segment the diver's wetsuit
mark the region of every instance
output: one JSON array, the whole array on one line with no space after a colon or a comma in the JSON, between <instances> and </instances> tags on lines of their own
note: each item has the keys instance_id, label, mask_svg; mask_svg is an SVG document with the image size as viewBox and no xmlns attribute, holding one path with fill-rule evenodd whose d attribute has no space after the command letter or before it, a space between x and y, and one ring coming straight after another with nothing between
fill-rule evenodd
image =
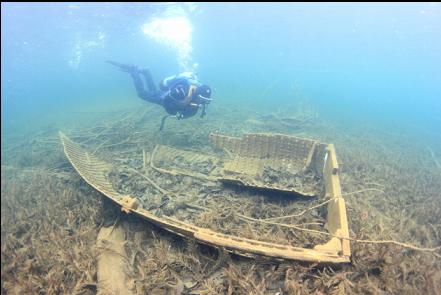
<instances>
[{"instance_id":1,"label":"diver's wetsuit","mask_svg":"<svg viewBox=\"0 0 441 295\"><path fill-rule=\"evenodd\" d=\"M183 101L189 94L190 85L199 86L202 84L197 81L195 75L190 72L183 73L178 75L166 78L160 83L160 89L157 89L149 69L145 69L140 71L130 71L138 96L146 101L161 105L164 107L168 114L175 115L179 112L178 118L187 118L196 114L200 106L196 104L190 104L183 106L178 106L179 102ZM170 90L178 84L182 85L182 92L172 94ZM144 78L148 90L145 89L141 78L141 74ZM180 98L176 98L177 95Z\"/></svg>"},{"instance_id":2,"label":"diver's wetsuit","mask_svg":"<svg viewBox=\"0 0 441 295\"><path fill-rule=\"evenodd\" d=\"M191 72L186 72L170 77L163 79L158 90L148 69L139 70L136 66L128 64L121 64L113 61L107 60L107 62L117 67L121 70L129 73L132 77L138 96L144 100L163 106L169 115L175 116L179 119L188 118L193 116L197 113L199 108L202 108L201 118L205 115L206 104L210 102L211 91L209 87L200 83L197 79L195 74ZM143 75L147 89L145 88L141 77Z\"/></svg>"},{"instance_id":3,"label":"diver's wetsuit","mask_svg":"<svg viewBox=\"0 0 441 295\"><path fill-rule=\"evenodd\" d=\"M167 91L158 90L154 82L150 72L148 69L145 69L140 71L133 71L130 73L132 77L138 96L146 101L150 102L164 106L164 99L167 94ZM145 89L141 78L141 74L144 78L148 90Z\"/></svg>"}]
</instances>

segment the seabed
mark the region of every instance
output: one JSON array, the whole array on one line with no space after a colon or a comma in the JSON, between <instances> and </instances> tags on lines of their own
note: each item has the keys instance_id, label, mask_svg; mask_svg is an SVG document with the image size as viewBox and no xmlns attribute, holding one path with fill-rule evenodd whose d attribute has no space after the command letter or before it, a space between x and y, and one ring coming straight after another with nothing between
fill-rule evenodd
<instances>
[{"instance_id":1,"label":"seabed","mask_svg":"<svg viewBox=\"0 0 441 295\"><path fill-rule=\"evenodd\" d=\"M51 128L32 135L10 137L2 141L1 272L3 294L56 293L103 294L104 280L112 276L120 294L274 294L278 292L289 294L323 293L348 294L373 293L436 294L441 288L441 260L438 251L423 251L388 243L358 243L350 240L398 241L424 248L433 248L441 245L441 173L436 156L439 151L398 134L392 134L372 128L348 129L337 128L314 112L294 109L265 114L243 110L213 108L207 118L182 121L168 121L163 131L158 131L161 112L149 105L127 110L96 115L95 124L59 128Z\"/></svg>"}]
</instances>

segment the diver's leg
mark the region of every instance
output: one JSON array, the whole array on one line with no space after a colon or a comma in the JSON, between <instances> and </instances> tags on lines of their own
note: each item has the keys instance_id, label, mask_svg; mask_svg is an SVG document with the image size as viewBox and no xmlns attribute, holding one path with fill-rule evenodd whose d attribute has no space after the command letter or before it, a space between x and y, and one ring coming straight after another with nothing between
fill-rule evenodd
<instances>
[{"instance_id":1,"label":"diver's leg","mask_svg":"<svg viewBox=\"0 0 441 295\"><path fill-rule=\"evenodd\" d=\"M148 101L149 102L161 105L163 105L162 91L156 90L152 90L149 85L149 91L145 90L139 71L135 72L132 72L131 74L137 93L138 96L144 100Z\"/></svg>"},{"instance_id":2,"label":"diver's leg","mask_svg":"<svg viewBox=\"0 0 441 295\"><path fill-rule=\"evenodd\" d=\"M136 89L137 95L141 98L147 101L148 93L144 88L144 86L140 76L139 72L135 71L131 72L130 71L134 85Z\"/></svg>"},{"instance_id":3,"label":"diver's leg","mask_svg":"<svg viewBox=\"0 0 441 295\"><path fill-rule=\"evenodd\" d=\"M151 73L149 69L144 69L140 71L143 75L145 79L146 84L150 92L151 91L157 91L157 89L152 77Z\"/></svg>"},{"instance_id":4,"label":"diver's leg","mask_svg":"<svg viewBox=\"0 0 441 295\"><path fill-rule=\"evenodd\" d=\"M114 61L108 60L106 60L106 62L117 67L118 68L122 71L130 73L132 77L138 96L142 98L146 97L147 93L144 88L144 86L139 73L140 72L137 66L129 64L122 64Z\"/></svg>"},{"instance_id":5,"label":"diver's leg","mask_svg":"<svg viewBox=\"0 0 441 295\"><path fill-rule=\"evenodd\" d=\"M122 71L130 73L138 96L142 99L152 103L163 105L162 92L157 90L152 78L149 70L139 70L137 66L128 64L122 64L112 61L105 61L117 67ZM145 79L148 88L148 92L144 87L143 82L141 78L141 73L145 78Z\"/></svg>"}]
</instances>

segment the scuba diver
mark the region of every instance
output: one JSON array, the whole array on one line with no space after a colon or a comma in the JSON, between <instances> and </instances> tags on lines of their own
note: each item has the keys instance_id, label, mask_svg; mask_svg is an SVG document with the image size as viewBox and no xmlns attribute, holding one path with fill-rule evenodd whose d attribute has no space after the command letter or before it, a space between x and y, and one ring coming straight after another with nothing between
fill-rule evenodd
<instances>
[{"instance_id":1,"label":"scuba diver","mask_svg":"<svg viewBox=\"0 0 441 295\"><path fill-rule=\"evenodd\" d=\"M117 67L122 71L130 73L138 95L143 100L163 106L168 114L162 118L160 130L163 129L166 118L171 117L175 117L179 120L189 118L193 116L201 109L201 117L205 117L207 105L211 102L211 89L208 85L203 84L198 81L195 73L191 72L186 72L163 79L159 85L159 89L156 87L149 69L139 69L137 66L129 64L121 64L113 61L107 60L107 62ZM145 90L141 76L143 76L148 90Z\"/></svg>"}]
</instances>

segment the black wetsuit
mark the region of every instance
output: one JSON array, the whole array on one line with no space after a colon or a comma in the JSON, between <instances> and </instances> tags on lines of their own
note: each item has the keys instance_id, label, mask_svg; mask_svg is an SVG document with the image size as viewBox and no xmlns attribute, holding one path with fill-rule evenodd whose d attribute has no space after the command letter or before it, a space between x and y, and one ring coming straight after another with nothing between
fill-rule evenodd
<instances>
[{"instance_id":1,"label":"black wetsuit","mask_svg":"<svg viewBox=\"0 0 441 295\"><path fill-rule=\"evenodd\" d=\"M194 104L189 104L183 105L179 103L187 97L192 80L182 77L176 76L172 78L168 79L167 83L161 82L161 89L157 88L154 82L151 74L148 69L137 71L130 71L138 96L144 100L163 106L169 115L177 115L179 112L179 118L187 118L193 116L197 113L199 106ZM178 84L182 84L183 88L181 98L177 99L172 96L170 90ZM141 76L143 75L147 89L144 86ZM193 83L198 84L195 80Z\"/></svg>"},{"instance_id":2,"label":"black wetsuit","mask_svg":"<svg viewBox=\"0 0 441 295\"><path fill-rule=\"evenodd\" d=\"M132 71L131 74L138 96L144 100L157 104L164 106L164 99L166 95L166 91L158 90L154 82L150 72L148 69L145 69L140 71ZM141 75L144 77L145 83L147 87L147 91L144 87L141 77Z\"/></svg>"},{"instance_id":3,"label":"black wetsuit","mask_svg":"<svg viewBox=\"0 0 441 295\"><path fill-rule=\"evenodd\" d=\"M193 116L197 113L199 108L202 108L201 118L205 115L206 105L210 102L211 90L207 85L202 85L197 79L195 74L191 72L187 72L174 76L163 79L158 90L154 82L151 74L148 69L140 70L134 65L128 64L121 64L115 61L107 60L107 62L117 67L122 71L130 73L132 77L138 96L144 100L163 106L169 115L175 115L179 119L188 118ZM144 87L143 76L146 87Z\"/></svg>"}]
</instances>

